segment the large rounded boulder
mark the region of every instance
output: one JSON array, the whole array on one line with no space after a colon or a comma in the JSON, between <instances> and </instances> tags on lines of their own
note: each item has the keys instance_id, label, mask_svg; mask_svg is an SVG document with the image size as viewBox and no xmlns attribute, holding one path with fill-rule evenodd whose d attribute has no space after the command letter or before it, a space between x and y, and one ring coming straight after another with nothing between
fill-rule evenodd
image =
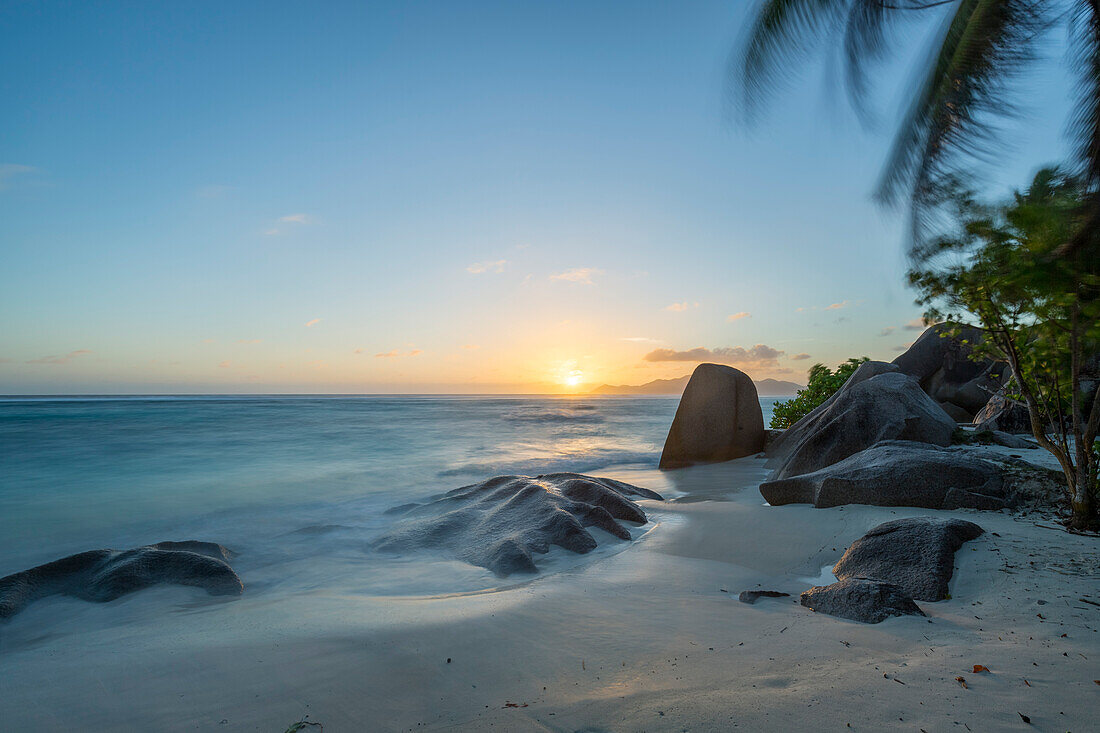
<instances>
[{"instance_id":1,"label":"large rounded boulder","mask_svg":"<svg viewBox=\"0 0 1100 733\"><path fill-rule=\"evenodd\" d=\"M665 442L659 465L662 469L677 468L699 463L721 462L756 454L763 450L765 441L763 418L755 385L745 373L728 366L705 363L695 369L684 391Z\"/></svg>"},{"instance_id":2,"label":"large rounded boulder","mask_svg":"<svg viewBox=\"0 0 1100 733\"><path fill-rule=\"evenodd\" d=\"M957 423L924 392L914 378L886 368L893 366L874 361L862 364L836 394L789 429L781 442L774 447L771 465L776 469L772 481L810 473L839 462L884 440L907 440L942 446L949 446Z\"/></svg>"},{"instance_id":3,"label":"large rounded boulder","mask_svg":"<svg viewBox=\"0 0 1100 733\"><path fill-rule=\"evenodd\" d=\"M990 397L1003 383L1008 371L1007 364L986 359L972 360L973 346L984 338L983 330L973 327L960 327L945 323L930 327L902 354L894 360L901 372L917 379L923 390L959 422L967 422L986 405Z\"/></svg>"}]
</instances>

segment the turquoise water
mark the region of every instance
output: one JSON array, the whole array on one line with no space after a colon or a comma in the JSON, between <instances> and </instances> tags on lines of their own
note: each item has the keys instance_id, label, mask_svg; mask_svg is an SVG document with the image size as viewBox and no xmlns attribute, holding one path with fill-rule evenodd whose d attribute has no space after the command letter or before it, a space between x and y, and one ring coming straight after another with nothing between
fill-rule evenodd
<instances>
[{"instance_id":1,"label":"turquoise water","mask_svg":"<svg viewBox=\"0 0 1100 733\"><path fill-rule=\"evenodd\" d=\"M560 471L594 472L611 465L655 466L678 401L675 397L315 396L0 398L0 576L78 550L188 537L248 543L248 532L292 531L306 525L330 523L353 509L369 523L385 508L504 473L533 474ZM760 398L767 423L775 398Z\"/></svg>"}]
</instances>

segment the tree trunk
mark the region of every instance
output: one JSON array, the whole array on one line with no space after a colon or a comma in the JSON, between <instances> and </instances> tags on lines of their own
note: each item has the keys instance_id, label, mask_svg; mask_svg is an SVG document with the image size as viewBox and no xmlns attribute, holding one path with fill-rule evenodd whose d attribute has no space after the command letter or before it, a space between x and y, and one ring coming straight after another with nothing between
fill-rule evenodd
<instances>
[{"instance_id":1,"label":"tree trunk","mask_svg":"<svg viewBox=\"0 0 1100 733\"><path fill-rule=\"evenodd\" d=\"M1088 471L1079 470L1071 501L1071 507L1073 514L1071 526L1078 529L1093 529L1098 523L1092 495L1093 488L1091 478Z\"/></svg>"}]
</instances>

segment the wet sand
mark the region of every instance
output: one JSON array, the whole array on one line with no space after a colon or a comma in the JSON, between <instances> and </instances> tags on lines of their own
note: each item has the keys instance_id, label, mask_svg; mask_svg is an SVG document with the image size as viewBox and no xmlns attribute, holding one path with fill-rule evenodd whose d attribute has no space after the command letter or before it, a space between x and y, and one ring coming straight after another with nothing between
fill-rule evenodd
<instances>
[{"instance_id":1,"label":"wet sand","mask_svg":"<svg viewBox=\"0 0 1100 733\"><path fill-rule=\"evenodd\" d=\"M332 731L447 729L656 731L836 729L873 730L1089 730L1100 704L1100 607L1078 599L1100 602L1100 542L1049 528L1049 521L991 513L865 507L765 506L755 487L764 476L763 460L744 460L668 473L627 469L600 472L666 493L674 501L643 503L658 525L623 551L528 581L514 578L499 591L429 596L366 596L318 587L286 598L258 590L232 602L214 602L194 588L157 588L100 606L62 598L42 601L0 628L0 703L8 723L22 730L154 730L281 731L305 715ZM988 533L959 550L949 601L919 604L929 617L900 617L872 626L812 613L797 598L868 528L892 518L931 514L959 516L981 524ZM739 603L737 592L757 588L790 592L792 597ZM973 674L975 663L991 671Z\"/></svg>"}]
</instances>

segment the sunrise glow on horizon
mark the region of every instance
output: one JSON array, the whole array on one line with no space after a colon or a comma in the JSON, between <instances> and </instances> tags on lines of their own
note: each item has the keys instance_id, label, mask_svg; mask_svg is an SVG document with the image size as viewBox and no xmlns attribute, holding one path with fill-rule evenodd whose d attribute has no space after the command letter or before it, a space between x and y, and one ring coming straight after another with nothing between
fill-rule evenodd
<instances>
[{"instance_id":1,"label":"sunrise glow on horizon","mask_svg":"<svg viewBox=\"0 0 1100 733\"><path fill-rule=\"evenodd\" d=\"M724 59L745 16L740 4L702 3L618 11L608 6L431 5L388 12L373 6L283 6L260 13L246 4L209 8L202 29L183 23L176 9L151 7L141 14L78 6L62 12L18 9L21 32L3 47L5 144L0 153L0 215L6 257L0 279L0 394L310 392L580 393L604 384L636 384L685 376L704 360L729 364L752 376L804 383L808 366L861 355L890 360L919 334L919 309L904 284L904 217L883 213L868 196L890 136L854 126L846 112L807 128L806 115L820 116L815 82L783 102L765 129L734 132L723 109ZM1002 181L1021 181L1032 162L1058 158L1060 141L1023 139L1019 167L998 171ZM1062 113L1063 89L1040 90L1052 120ZM189 89L185 105L173 88Z\"/></svg>"}]
</instances>

